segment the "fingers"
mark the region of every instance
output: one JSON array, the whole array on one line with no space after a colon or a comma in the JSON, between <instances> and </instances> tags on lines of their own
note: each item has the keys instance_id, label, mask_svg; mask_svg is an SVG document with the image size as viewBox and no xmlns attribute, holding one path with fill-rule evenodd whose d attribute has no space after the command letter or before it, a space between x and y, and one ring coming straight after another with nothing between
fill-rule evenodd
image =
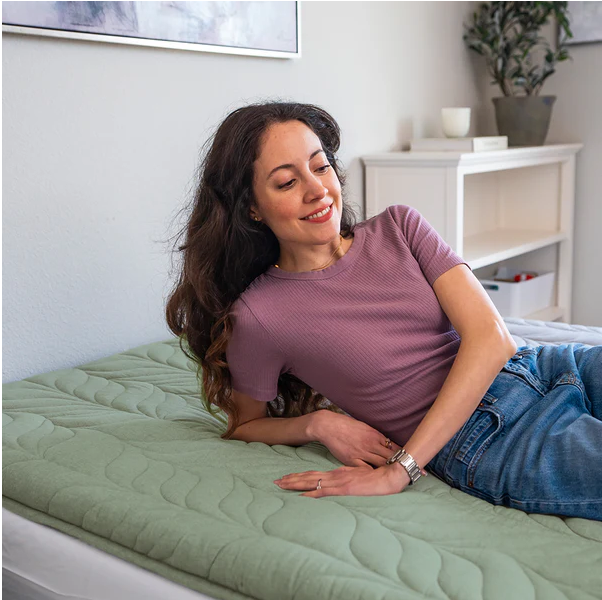
<instances>
[{"instance_id":1,"label":"fingers","mask_svg":"<svg viewBox=\"0 0 602 600\"><path fill-rule=\"evenodd\" d=\"M393 455L393 451L387 449L382 446L382 450L378 454L374 453L371 453L370 464L377 468L385 465L388 458Z\"/></svg>"},{"instance_id":2,"label":"fingers","mask_svg":"<svg viewBox=\"0 0 602 600\"><path fill-rule=\"evenodd\" d=\"M316 490L319 479L323 487L326 478L331 486L333 482L337 482L345 472L356 467L340 467L340 468L325 472L314 471L310 471L299 473L292 473L284 476L280 479L275 480L274 483L283 489L296 490Z\"/></svg>"},{"instance_id":3,"label":"fingers","mask_svg":"<svg viewBox=\"0 0 602 600\"><path fill-rule=\"evenodd\" d=\"M381 438L383 437L379 436L378 443L378 450L379 454L384 448L392 454L402 448L388 437Z\"/></svg>"},{"instance_id":4,"label":"fingers","mask_svg":"<svg viewBox=\"0 0 602 600\"><path fill-rule=\"evenodd\" d=\"M299 494L299 496L318 498L328 496L338 496L347 495L343 487L331 487L325 489L315 490Z\"/></svg>"},{"instance_id":5,"label":"fingers","mask_svg":"<svg viewBox=\"0 0 602 600\"><path fill-rule=\"evenodd\" d=\"M322 487L324 483L324 478L319 476L311 476L311 478L307 477L302 479L295 479L286 476L281 479L274 482L278 486L283 489L292 490L313 490L317 491L317 484L320 479Z\"/></svg>"},{"instance_id":6,"label":"fingers","mask_svg":"<svg viewBox=\"0 0 602 600\"><path fill-rule=\"evenodd\" d=\"M373 466L361 459L357 458L358 459L352 459L349 466L355 466L353 467L362 466Z\"/></svg>"}]
</instances>

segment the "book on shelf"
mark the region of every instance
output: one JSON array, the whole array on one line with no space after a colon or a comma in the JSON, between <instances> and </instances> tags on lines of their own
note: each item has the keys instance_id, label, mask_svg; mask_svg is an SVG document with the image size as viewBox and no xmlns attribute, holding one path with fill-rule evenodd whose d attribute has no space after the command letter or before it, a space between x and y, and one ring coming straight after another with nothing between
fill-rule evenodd
<instances>
[{"instance_id":1,"label":"book on shelf","mask_svg":"<svg viewBox=\"0 0 602 600\"><path fill-rule=\"evenodd\" d=\"M498 150L503 150L508 148L508 136L480 136L478 137L452 138L427 138L415 139L410 141L410 151L447 151L480 152Z\"/></svg>"}]
</instances>

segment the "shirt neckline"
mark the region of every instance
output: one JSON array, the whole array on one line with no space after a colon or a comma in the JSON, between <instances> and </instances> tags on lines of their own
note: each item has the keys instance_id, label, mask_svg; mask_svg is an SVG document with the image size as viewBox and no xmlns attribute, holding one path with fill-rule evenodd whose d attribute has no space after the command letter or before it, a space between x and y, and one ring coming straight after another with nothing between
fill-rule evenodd
<instances>
[{"instance_id":1,"label":"shirt neckline","mask_svg":"<svg viewBox=\"0 0 602 600\"><path fill-rule=\"evenodd\" d=\"M265 273L270 276L283 279L304 279L319 280L329 278L341 272L354 262L362 249L365 237L365 228L362 223L358 223L353 229L354 237L351 245L345 254L332 265L321 270L317 271L312 271L292 272L284 271L272 265L267 269Z\"/></svg>"}]
</instances>

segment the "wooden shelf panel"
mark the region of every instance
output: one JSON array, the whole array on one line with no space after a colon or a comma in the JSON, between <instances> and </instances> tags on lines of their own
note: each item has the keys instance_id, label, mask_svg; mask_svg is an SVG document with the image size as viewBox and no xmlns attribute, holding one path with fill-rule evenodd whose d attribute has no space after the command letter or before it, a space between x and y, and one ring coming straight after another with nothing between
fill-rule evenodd
<instances>
[{"instance_id":1,"label":"wooden shelf panel","mask_svg":"<svg viewBox=\"0 0 602 600\"><path fill-rule=\"evenodd\" d=\"M447 151L443 152L427 151L399 151L362 156L361 159L366 166L391 167L422 167L426 168L441 167L458 168L464 174L478 173L540 165L556 162L561 162L576 154L584 145L580 143L569 143L565 144L547 144L542 146L524 147L511 147L504 150L481 152L461 152Z\"/></svg>"},{"instance_id":2,"label":"wooden shelf panel","mask_svg":"<svg viewBox=\"0 0 602 600\"><path fill-rule=\"evenodd\" d=\"M365 170L366 218L371 218L392 204L407 204L418 210L431 225L474 270L486 267L488 271L508 259L519 264L529 264L529 270L556 271L555 297L549 301L555 305L529 316L534 319L571 321L576 156L583 146L580 142L529 147L516 147L503 150L477 153L457 152L388 152L361 157Z\"/></svg>"},{"instance_id":3,"label":"wooden shelf panel","mask_svg":"<svg viewBox=\"0 0 602 600\"><path fill-rule=\"evenodd\" d=\"M567 239L567 235L562 232L552 232L533 230L495 230L474 235L465 238L462 256L470 265L473 270L551 245Z\"/></svg>"}]
</instances>

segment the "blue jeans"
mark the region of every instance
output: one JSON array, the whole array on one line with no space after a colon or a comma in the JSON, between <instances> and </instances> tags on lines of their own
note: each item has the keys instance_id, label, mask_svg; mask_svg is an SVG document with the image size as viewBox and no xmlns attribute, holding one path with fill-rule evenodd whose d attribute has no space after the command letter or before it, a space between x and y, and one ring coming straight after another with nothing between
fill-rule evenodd
<instances>
[{"instance_id":1,"label":"blue jeans","mask_svg":"<svg viewBox=\"0 0 602 600\"><path fill-rule=\"evenodd\" d=\"M521 346L496 377L479 405L463 426L427 466L427 470L451 486L496 505L502 505L528 512L602 520L602 347L571 343L561 345Z\"/></svg>"}]
</instances>

